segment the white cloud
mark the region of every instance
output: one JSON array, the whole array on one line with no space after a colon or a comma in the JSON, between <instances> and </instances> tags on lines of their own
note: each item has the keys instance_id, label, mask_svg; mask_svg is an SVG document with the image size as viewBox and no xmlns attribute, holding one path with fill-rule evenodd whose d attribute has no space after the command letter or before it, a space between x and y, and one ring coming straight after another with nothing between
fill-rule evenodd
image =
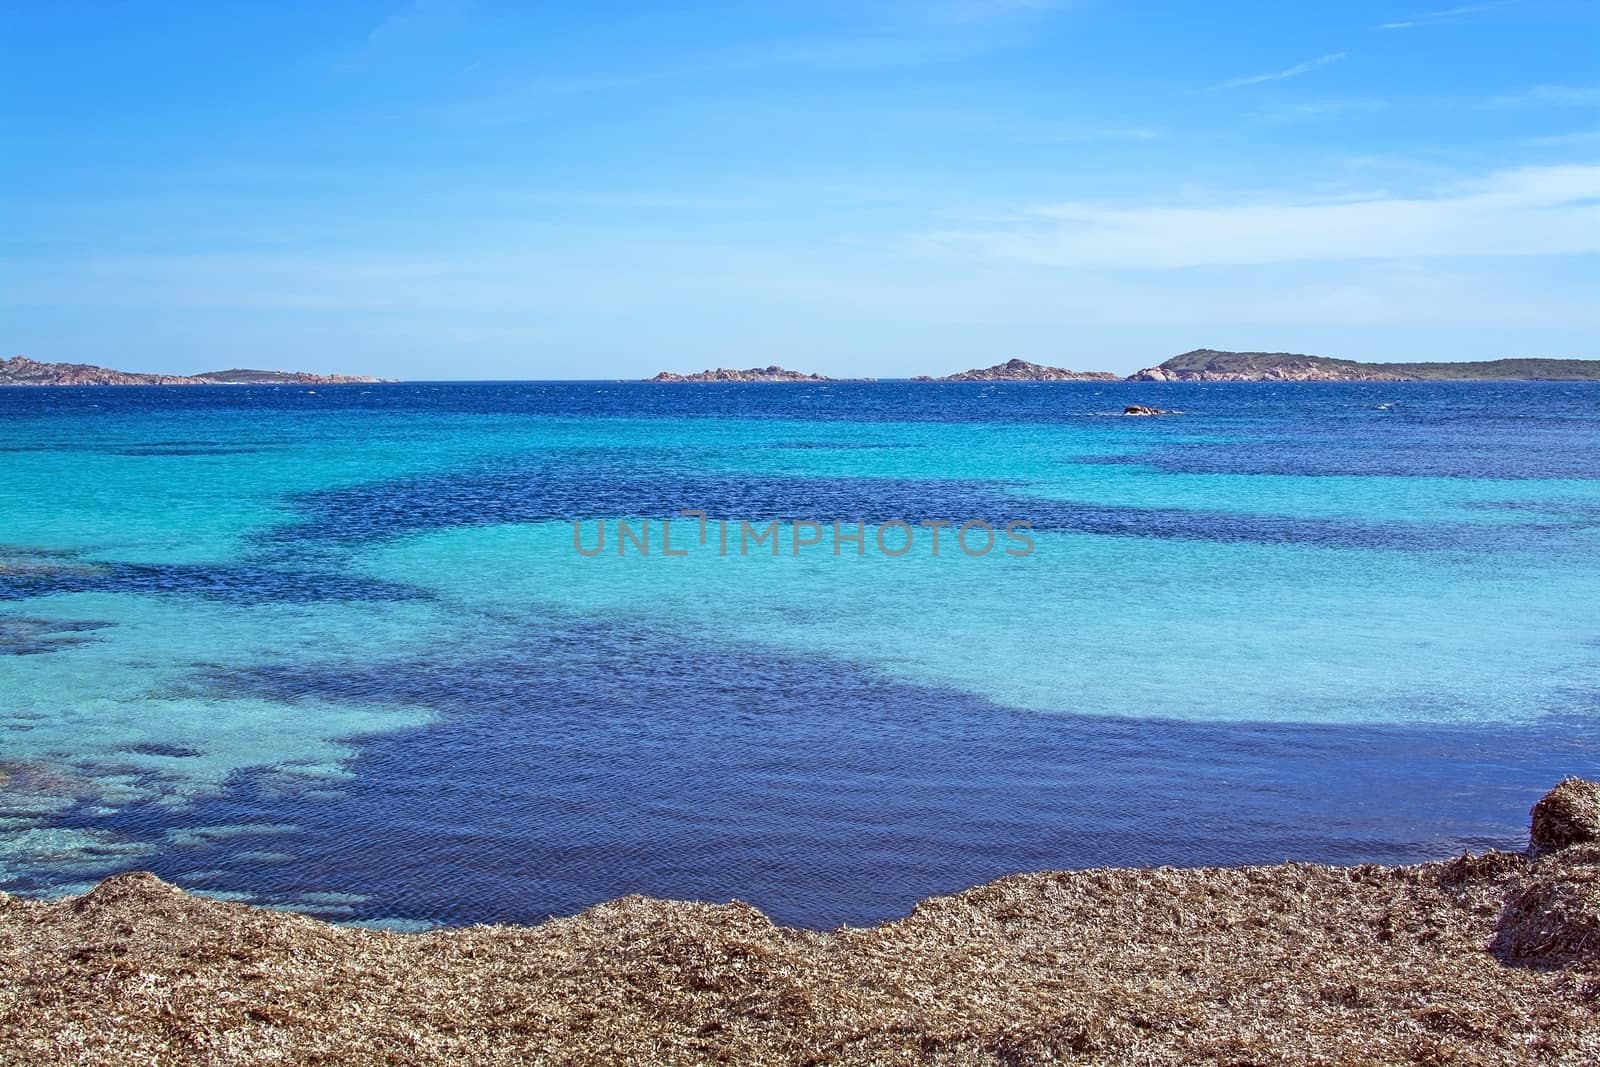
<instances>
[{"instance_id":1,"label":"white cloud","mask_svg":"<svg viewBox=\"0 0 1600 1067\"><path fill-rule=\"evenodd\" d=\"M1107 141L1152 141L1161 139L1164 135L1163 130L1147 127L1127 127L1125 128L1109 128L1061 133L1050 136L1044 139L1053 142L1069 143Z\"/></svg>"},{"instance_id":2,"label":"white cloud","mask_svg":"<svg viewBox=\"0 0 1600 1067\"><path fill-rule=\"evenodd\" d=\"M909 6L909 10L921 16L959 21L983 20L1009 17L1050 10L1061 6L1060 0L947 0L943 3L928 3L924 1Z\"/></svg>"},{"instance_id":3,"label":"white cloud","mask_svg":"<svg viewBox=\"0 0 1600 1067\"><path fill-rule=\"evenodd\" d=\"M1558 134L1545 135L1522 138L1521 143L1528 145L1544 147L1558 147L1589 146L1600 144L1600 128L1570 131Z\"/></svg>"},{"instance_id":4,"label":"white cloud","mask_svg":"<svg viewBox=\"0 0 1600 1067\"><path fill-rule=\"evenodd\" d=\"M1235 88L1296 77L1347 58L1345 51L1327 54L1282 70L1261 74L1237 78L1224 82L1213 88Z\"/></svg>"},{"instance_id":5,"label":"white cloud","mask_svg":"<svg viewBox=\"0 0 1600 1067\"><path fill-rule=\"evenodd\" d=\"M368 35L368 46L386 45L417 37L426 37L456 22L465 13L469 0L412 0L412 2L393 12Z\"/></svg>"},{"instance_id":6,"label":"white cloud","mask_svg":"<svg viewBox=\"0 0 1600 1067\"><path fill-rule=\"evenodd\" d=\"M536 122L550 117L575 99L598 94L633 89L670 76L664 72L642 70L624 74L596 74L546 77L527 80L496 92L444 104L425 110L425 114L452 124L470 127L510 126Z\"/></svg>"},{"instance_id":7,"label":"white cloud","mask_svg":"<svg viewBox=\"0 0 1600 1067\"><path fill-rule=\"evenodd\" d=\"M1343 198L1279 196L1271 199L1171 206L1122 206L1083 202L1036 206L998 224L922 235L924 244L1007 260L1069 268L1183 268L1195 266L1449 257L1493 257L1600 253L1600 165L1566 165L1508 170L1407 198L1385 193Z\"/></svg>"},{"instance_id":8,"label":"white cloud","mask_svg":"<svg viewBox=\"0 0 1600 1067\"><path fill-rule=\"evenodd\" d=\"M1600 85L1579 86L1546 84L1534 86L1517 93L1492 98L1488 103L1489 107L1504 108L1550 106L1595 107L1600 105Z\"/></svg>"},{"instance_id":9,"label":"white cloud","mask_svg":"<svg viewBox=\"0 0 1600 1067\"><path fill-rule=\"evenodd\" d=\"M1129 371L1205 343L1245 349L1309 351L1376 359L1491 358L1513 355L1593 356L1600 353L1600 304L1592 300L1597 260L1480 258L1221 265L1174 271L1040 269L1036 262L975 256L930 256L883 241L775 247L759 240L721 243L599 231L546 240L511 229L496 239L460 249L435 241L402 248L371 240L279 255L207 252L0 261L0 310L20 351L42 358L78 358L62 344L103 338L101 362L173 370L173 351L229 351L227 362L250 366L292 351L310 367L409 377L603 377L652 374L665 365L774 361L835 374L908 374L994 362L1009 355L1086 368ZM1476 183L1443 191L1453 197L1486 190ZM1557 190L1558 176L1546 174L1543 197Z\"/></svg>"},{"instance_id":10,"label":"white cloud","mask_svg":"<svg viewBox=\"0 0 1600 1067\"><path fill-rule=\"evenodd\" d=\"M1505 6L1505 3L1480 3L1466 5L1413 15L1401 20L1381 24L1379 28L1385 30L1409 29L1433 23L1451 21L1469 15L1484 12Z\"/></svg>"},{"instance_id":11,"label":"white cloud","mask_svg":"<svg viewBox=\"0 0 1600 1067\"><path fill-rule=\"evenodd\" d=\"M1319 99L1272 107L1258 115L1259 121L1270 124L1287 124L1327 118L1343 115L1376 113L1389 106L1387 101L1375 99Z\"/></svg>"},{"instance_id":12,"label":"white cloud","mask_svg":"<svg viewBox=\"0 0 1600 1067\"><path fill-rule=\"evenodd\" d=\"M812 32L786 33L720 56L708 56L701 69L731 70L782 67L831 70L868 70L943 64L1010 47L1027 39L1035 26L1065 5L1058 0L899 0L887 3L817 2L808 9L821 17L810 21Z\"/></svg>"}]
</instances>

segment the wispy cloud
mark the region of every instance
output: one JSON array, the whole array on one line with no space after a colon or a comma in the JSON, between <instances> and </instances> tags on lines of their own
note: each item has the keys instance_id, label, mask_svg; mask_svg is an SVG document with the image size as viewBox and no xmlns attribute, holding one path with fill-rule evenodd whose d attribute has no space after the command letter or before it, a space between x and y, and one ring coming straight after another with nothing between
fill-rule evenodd
<instances>
[{"instance_id":1,"label":"wispy cloud","mask_svg":"<svg viewBox=\"0 0 1600 1067\"><path fill-rule=\"evenodd\" d=\"M1536 136L1523 138L1520 143L1540 147L1567 147L1600 145L1600 129L1589 129L1572 131L1556 134Z\"/></svg>"},{"instance_id":2,"label":"wispy cloud","mask_svg":"<svg viewBox=\"0 0 1600 1067\"><path fill-rule=\"evenodd\" d=\"M633 89L650 82L671 77L673 72L638 70L622 74L590 74L536 78L475 97L439 105L427 110L426 114L453 124L468 127L514 126L543 120L575 99L592 95Z\"/></svg>"},{"instance_id":3,"label":"wispy cloud","mask_svg":"<svg viewBox=\"0 0 1600 1067\"><path fill-rule=\"evenodd\" d=\"M1506 6L1506 3L1481 3L1466 5L1409 16L1403 19L1381 24L1378 28L1385 30L1397 30L1414 28L1436 23L1451 21L1470 15L1484 12Z\"/></svg>"},{"instance_id":4,"label":"wispy cloud","mask_svg":"<svg viewBox=\"0 0 1600 1067\"><path fill-rule=\"evenodd\" d=\"M1381 193L1331 198L1282 195L1266 199L1166 206L1122 206L1083 202L1035 206L1002 221L962 231L923 235L924 244L1003 259L1070 268L1181 268L1197 266L1389 259L1585 254L1600 253L1600 165L1567 165L1507 170L1407 197Z\"/></svg>"},{"instance_id":5,"label":"wispy cloud","mask_svg":"<svg viewBox=\"0 0 1600 1067\"><path fill-rule=\"evenodd\" d=\"M1600 107L1600 85L1577 86L1545 84L1534 86L1522 91L1492 98L1487 102L1487 106L1495 108L1533 107L1541 106Z\"/></svg>"},{"instance_id":6,"label":"wispy cloud","mask_svg":"<svg viewBox=\"0 0 1600 1067\"><path fill-rule=\"evenodd\" d=\"M925 1L910 6L911 10L918 11L924 16L951 21L979 21L1050 10L1063 6L1062 0L945 0L941 3L929 3Z\"/></svg>"},{"instance_id":7,"label":"wispy cloud","mask_svg":"<svg viewBox=\"0 0 1600 1067\"><path fill-rule=\"evenodd\" d=\"M1126 127L1085 130L1060 133L1044 138L1045 141L1063 143L1083 143L1103 141L1153 141L1161 139L1166 135L1162 130L1149 127Z\"/></svg>"},{"instance_id":8,"label":"wispy cloud","mask_svg":"<svg viewBox=\"0 0 1600 1067\"><path fill-rule=\"evenodd\" d=\"M1297 77L1333 63L1341 61L1347 57L1345 51L1327 54L1298 64L1282 70L1232 79L1221 83L1213 88L1234 88Z\"/></svg>"},{"instance_id":9,"label":"wispy cloud","mask_svg":"<svg viewBox=\"0 0 1600 1067\"><path fill-rule=\"evenodd\" d=\"M1320 99L1302 101L1262 112L1258 117L1259 121L1268 124L1288 124L1329 118L1341 115L1362 114L1371 114L1384 110L1388 105L1387 101L1376 99Z\"/></svg>"},{"instance_id":10,"label":"wispy cloud","mask_svg":"<svg viewBox=\"0 0 1600 1067\"><path fill-rule=\"evenodd\" d=\"M1034 26L1060 6L1055 0L945 0L939 3L922 2L882 6L858 3L847 8L848 16L834 20L828 32L768 42L716 64L730 68L761 68L784 67L852 70L933 65L961 60L1015 45L1027 39Z\"/></svg>"},{"instance_id":11,"label":"wispy cloud","mask_svg":"<svg viewBox=\"0 0 1600 1067\"><path fill-rule=\"evenodd\" d=\"M368 36L368 46L377 46L405 39L428 35L456 22L466 13L470 5L469 0L413 0L386 17Z\"/></svg>"}]
</instances>

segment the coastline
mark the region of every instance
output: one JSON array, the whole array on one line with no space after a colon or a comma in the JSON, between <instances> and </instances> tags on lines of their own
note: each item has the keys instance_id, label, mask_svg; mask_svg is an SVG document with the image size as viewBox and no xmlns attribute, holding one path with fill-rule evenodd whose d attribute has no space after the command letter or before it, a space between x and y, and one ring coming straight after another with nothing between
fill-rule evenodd
<instances>
[{"instance_id":1,"label":"coastline","mask_svg":"<svg viewBox=\"0 0 1600 1067\"><path fill-rule=\"evenodd\" d=\"M1600 847L1588 843L1541 856L1495 852L1409 866L1335 867L1295 863L1259 867L1109 869L1023 874L919 903L908 917L867 928L817 932L777 927L755 908L627 897L533 927L484 926L411 934L334 926L305 916L194 897L145 873L111 877L85 896L44 903L0 896L0 1059L34 1063L109 1063L400 1062L1038 1063L1066 1057L1091 1062L1259 1062L1582 1063L1600 1058L1600 937L1578 923L1578 938L1558 936L1550 900L1589 900L1600 890Z\"/></svg>"}]
</instances>

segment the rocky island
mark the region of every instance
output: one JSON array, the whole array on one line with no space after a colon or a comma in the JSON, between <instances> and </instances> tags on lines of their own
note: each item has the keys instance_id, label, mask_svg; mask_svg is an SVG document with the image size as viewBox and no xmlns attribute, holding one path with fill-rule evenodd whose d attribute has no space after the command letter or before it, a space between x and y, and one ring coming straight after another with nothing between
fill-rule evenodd
<instances>
[{"instance_id":1,"label":"rocky island","mask_svg":"<svg viewBox=\"0 0 1600 1067\"><path fill-rule=\"evenodd\" d=\"M1199 349L1172 358L1159 365L1136 372L1128 380L1157 382L1174 381L1339 381L1600 380L1600 360L1546 359L1509 359L1473 362L1374 363L1290 353L1241 352Z\"/></svg>"},{"instance_id":2,"label":"rocky island","mask_svg":"<svg viewBox=\"0 0 1600 1067\"><path fill-rule=\"evenodd\" d=\"M1001 381L1119 381L1119 376L1110 372L1086 371L1075 371L1063 368L1038 364L1015 358L990 367L970 370L941 377L919 376L910 380L917 381L973 382Z\"/></svg>"},{"instance_id":3,"label":"rocky island","mask_svg":"<svg viewBox=\"0 0 1600 1067\"><path fill-rule=\"evenodd\" d=\"M1410 381L1573 381L1600 380L1600 360L1528 358L1470 362L1375 363L1283 352L1239 352L1197 348L1123 378L1113 372L1073 370L1014 358L994 365L942 376L919 375L908 379L913 382L1169 382L1214 381L1240 382L1353 381L1391 382ZM664 370L648 381L660 383L695 382L820 382L840 380L771 366L744 370L717 368L686 375ZM1152 409L1127 414L1168 414Z\"/></svg>"},{"instance_id":4,"label":"rocky island","mask_svg":"<svg viewBox=\"0 0 1600 1067\"><path fill-rule=\"evenodd\" d=\"M89 364L39 362L20 355L8 360L0 360L0 386L112 386L135 385L267 385L272 384L319 385L374 383L380 379L364 376L330 375L296 372L232 369L187 376L126 372Z\"/></svg>"},{"instance_id":5,"label":"rocky island","mask_svg":"<svg viewBox=\"0 0 1600 1067\"><path fill-rule=\"evenodd\" d=\"M742 370L722 368L710 369L686 375L664 370L648 380L654 383L686 383L719 382L757 383L772 382L826 382L836 380L825 376L789 370L776 365L763 368L753 368Z\"/></svg>"},{"instance_id":6,"label":"rocky island","mask_svg":"<svg viewBox=\"0 0 1600 1067\"><path fill-rule=\"evenodd\" d=\"M1338 867L1304 863L1229 868L1092 870L1023 874L918 904L906 917L876 926L819 931L780 928L750 905L673 902L631 896L535 927L481 926L416 934L336 927L309 917L189 895L149 874L119 874L83 896L45 903L0 895L0 1061L35 1064L197 1064L328 1061L355 1063L1043 1063L1600 1063L1600 785L1568 778L1534 808L1529 852L1493 852L1416 865Z\"/></svg>"}]
</instances>

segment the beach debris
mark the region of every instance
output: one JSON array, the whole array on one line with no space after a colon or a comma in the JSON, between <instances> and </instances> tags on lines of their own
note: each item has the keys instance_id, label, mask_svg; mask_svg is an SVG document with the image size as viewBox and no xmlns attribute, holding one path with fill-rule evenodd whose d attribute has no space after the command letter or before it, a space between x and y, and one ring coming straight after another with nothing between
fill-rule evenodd
<instances>
[{"instance_id":1,"label":"beach debris","mask_svg":"<svg viewBox=\"0 0 1600 1067\"><path fill-rule=\"evenodd\" d=\"M1600 867L1551 862L1548 871L1532 877L1507 900L1492 949L1504 961L1530 966L1549 968L1575 966L1590 968L1600 966Z\"/></svg>"},{"instance_id":2,"label":"beach debris","mask_svg":"<svg viewBox=\"0 0 1600 1067\"><path fill-rule=\"evenodd\" d=\"M1582 844L1600 842L1600 783L1577 777L1567 777L1537 802L1531 810L1530 847L1535 854L1544 854Z\"/></svg>"},{"instance_id":3,"label":"beach debris","mask_svg":"<svg viewBox=\"0 0 1600 1067\"><path fill-rule=\"evenodd\" d=\"M1531 810L1530 851L1538 860L1528 877L1508 894L1491 950L1502 961L1535 968L1600 967L1600 783L1570 776L1541 798Z\"/></svg>"},{"instance_id":4,"label":"beach debris","mask_svg":"<svg viewBox=\"0 0 1600 1067\"><path fill-rule=\"evenodd\" d=\"M475 926L414 935L338 927L301 915L192 896L145 874L118 875L83 897L45 903L0 897L0 1060L42 1064L318 1062L379 1063L985 1063L1600 1063L1600 1046L1584 922L1595 884L1574 879L1543 892L1527 880L1591 847L1580 845L1546 861L1506 852L1407 867L1284 864L1270 867L1100 870L1027 873L919 904L907 917L869 928L820 931L780 928L750 905L677 902L630 896L533 927ZM1505 924L1506 956L1487 954L1508 895L1528 894ZM1545 952L1537 965L1503 966L1517 952Z\"/></svg>"}]
</instances>

